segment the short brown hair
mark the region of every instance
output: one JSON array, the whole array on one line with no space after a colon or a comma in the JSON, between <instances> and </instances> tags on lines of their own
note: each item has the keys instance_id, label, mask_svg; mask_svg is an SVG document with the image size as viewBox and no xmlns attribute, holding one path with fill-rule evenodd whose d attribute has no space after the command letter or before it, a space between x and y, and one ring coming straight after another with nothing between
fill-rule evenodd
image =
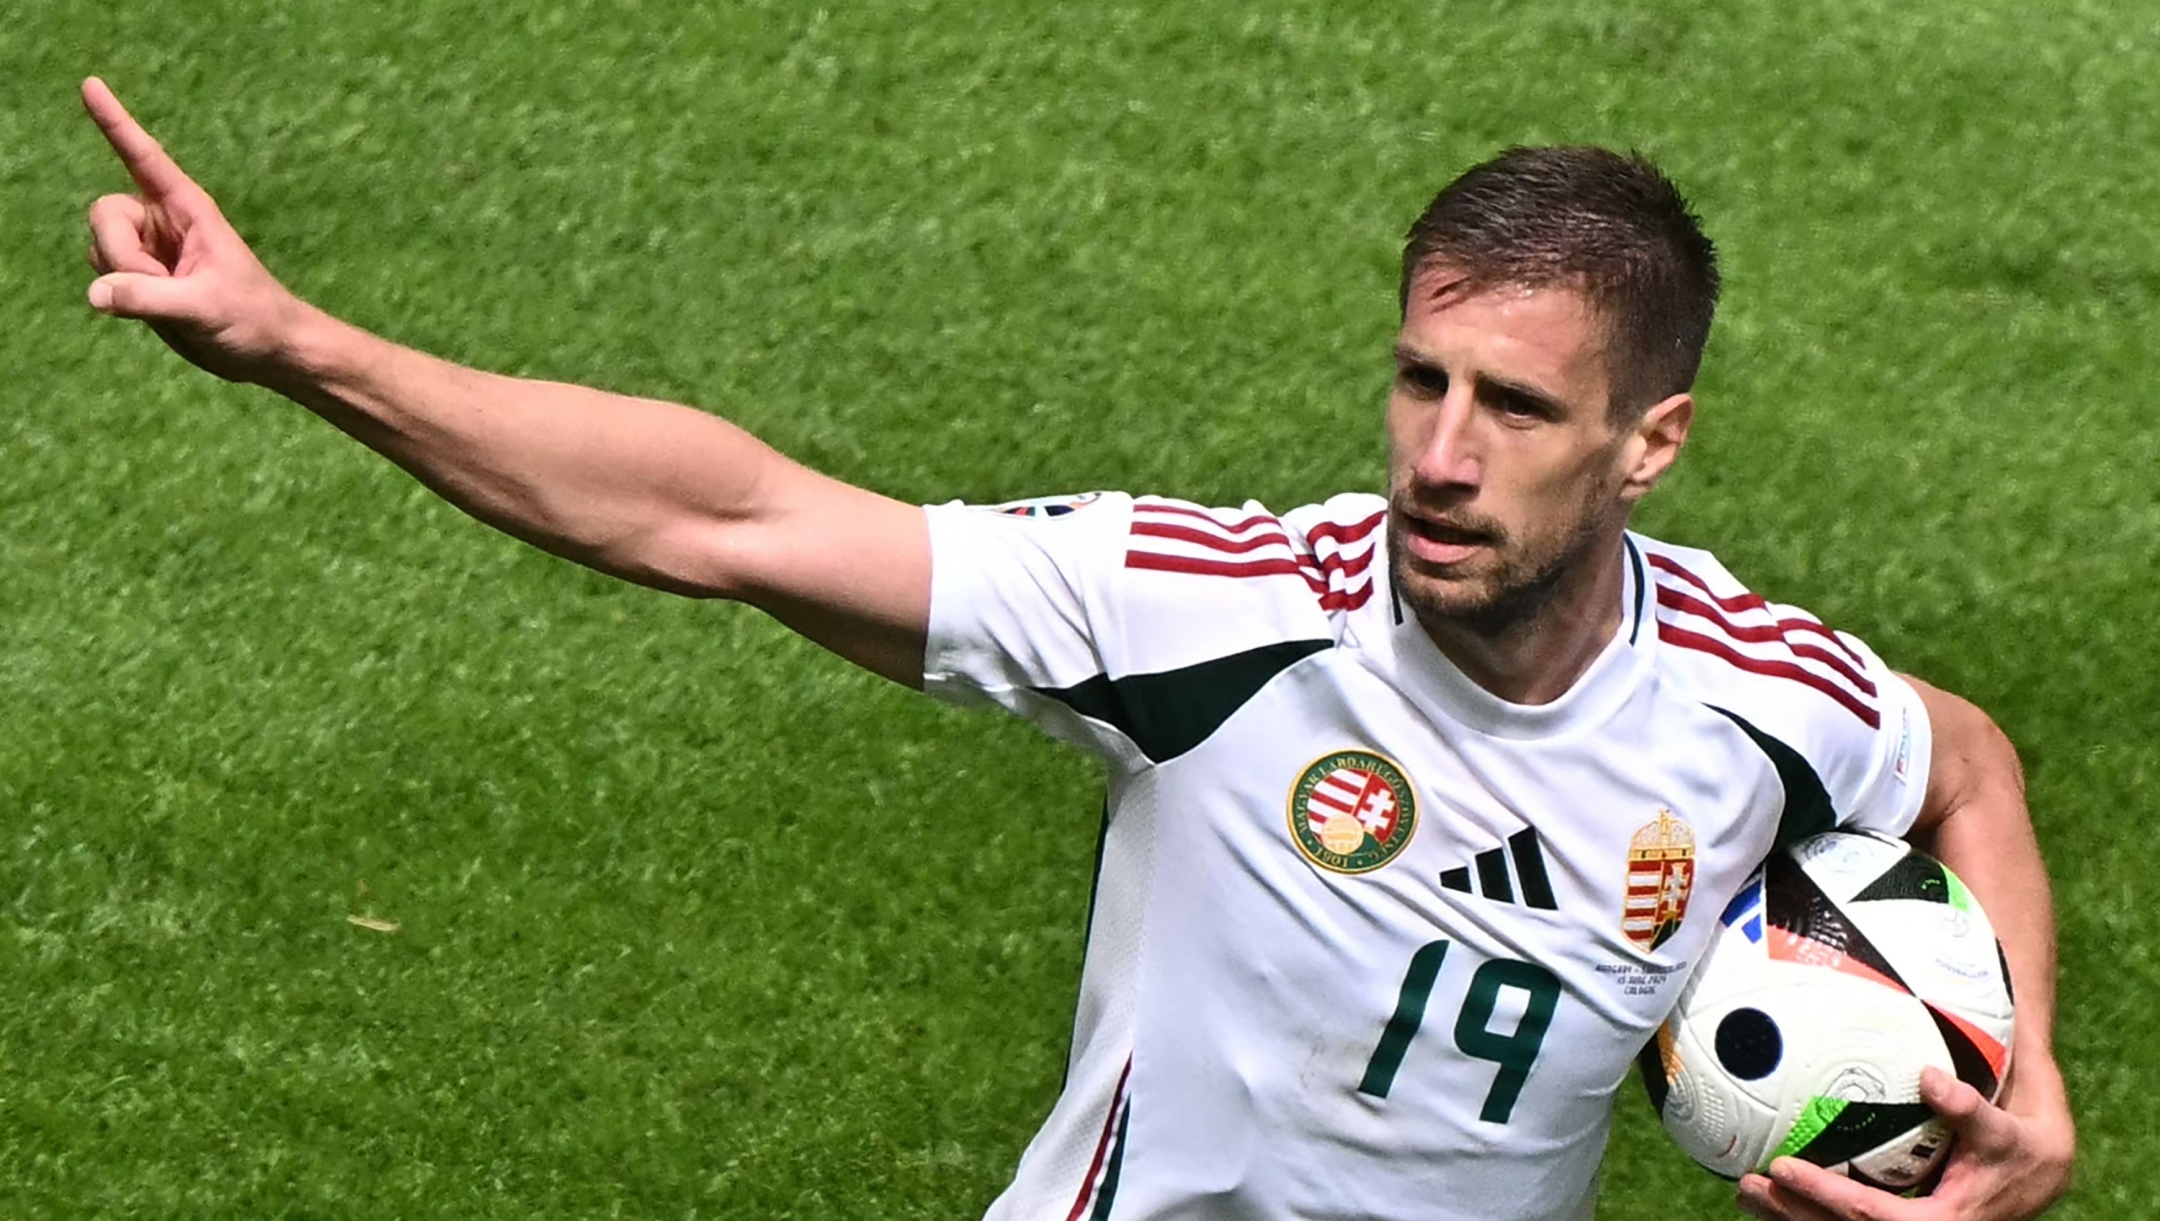
<instances>
[{"instance_id":1,"label":"short brown hair","mask_svg":"<svg viewBox=\"0 0 2160 1221\"><path fill-rule=\"evenodd\" d=\"M1721 287L1713 245L1674 184L1645 157L1589 146L1513 147L1465 172L1439 192L1405 236L1399 301L1406 310L1414 278L1433 263L1464 276L1469 288L1567 286L1583 292L1608 327L1615 413L1633 412L1693 386Z\"/></svg>"}]
</instances>

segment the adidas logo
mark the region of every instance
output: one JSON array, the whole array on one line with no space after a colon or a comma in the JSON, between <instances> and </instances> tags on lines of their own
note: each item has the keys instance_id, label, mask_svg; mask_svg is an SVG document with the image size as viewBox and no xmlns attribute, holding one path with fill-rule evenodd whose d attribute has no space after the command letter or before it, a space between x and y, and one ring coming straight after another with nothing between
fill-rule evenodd
<instances>
[{"instance_id":1,"label":"adidas logo","mask_svg":"<svg viewBox=\"0 0 2160 1221\"><path fill-rule=\"evenodd\" d=\"M1506 903L1520 902L1533 909L1558 910L1546 870L1538 838L1533 828L1526 828L1508 837L1505 848L1496 847L1476 854L1471 867L1459 866L1440 872L1440 884L1445 889ZM1472 883L1473 866L1476 879L1475 890ZM1510 858L1513 863L1512 879L1509 865Z\"/></svg>"}]
</instances>

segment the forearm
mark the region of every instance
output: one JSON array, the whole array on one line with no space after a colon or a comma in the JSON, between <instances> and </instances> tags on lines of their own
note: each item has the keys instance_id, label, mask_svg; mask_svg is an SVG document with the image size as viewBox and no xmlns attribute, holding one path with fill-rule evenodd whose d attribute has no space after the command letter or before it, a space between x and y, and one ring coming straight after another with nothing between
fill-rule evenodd
<instances>
[{"instance_id":1,"label":"forearm","mask_svg":"<svg viewBox=\"0 0 2160 1221\"><path fill-rule=\"evenodd\" d=\"M2052 1048L2056 961L2055 928L2050 887L2026 806L2024 778L2012 743L1983 713L1968 702L1920 685L1944 753L1937 765L1951 767L1958 778L1942 811L1913 836L1918 844L1948 865L1978 898L2003 946L2015 994L2016 1024L2008 1091L2031 1109L2066 1109Z\"/></svg>"},{"instance_id":2,"label":"forearm","mask_svg":"<svg viewBox=\"0 0 2160 1221\"><path fill-rule=\"evenodd\" d=\"M100 81L85 81L84 103L132 174L140 194L104 196L91 206L93 280L87 298L102 313L144 321L181 356L216 376L264 385L298 401L396 463L468 513L510 534L602 571L660 589L748 601L849 660L907 685L921 685L930 606L930 536L924 510L818 474L781 456L739 428L684 406L478 372L389 343L307 306L269 274L210 198L128 114Z\"/></svg>"},{"instance_id":3,"label":"forearm","mask_svg":"<svg viewBox=\"0 0 2160 1221\"><path fill-rule=\"evenodd\" d=\"M386 341L312 309L303 309L279 360L258 380L305 406L384 456L475 518L546 550L628 580L685 593L733 596L728 574L712 563L713 547L689 536L756 513L761 486L786 459L735 425L684 406L550 382L522 379L468 369Z\"/></svg>"}]
</instances>

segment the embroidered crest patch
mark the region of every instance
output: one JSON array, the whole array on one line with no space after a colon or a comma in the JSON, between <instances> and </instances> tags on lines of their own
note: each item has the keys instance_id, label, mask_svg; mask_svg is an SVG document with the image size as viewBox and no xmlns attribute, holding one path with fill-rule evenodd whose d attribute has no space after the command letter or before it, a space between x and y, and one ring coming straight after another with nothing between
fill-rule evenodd
<instances>
[{"instance_id":1,"label":"embroidered crest patch","mask_svg":"<svg viewBox=\"0 0 2160 1221\"><path fill-rule=\"evenodd\" d=\"M1655 820L1639 828L1631 837L1622 923L1623 933L1642 950L1654 951L1680 929L1694 882L1694 837L1691 827L1667 809L1660 809Z\"/></svg>"},{"instance_id":2,"label":"embroidered crest patch","mask_svg":"<svg viewBox=\"0 0 2160 1221\"><path fill-rule=\"evenodd\" d=\"M1357 874L1379 869L1397 857L1410 841L1416 825L1416 797L1409 779L1397 764L1381 755L1363 750L1342 750L1323 757L1305 768L1290 793L1287 812L1290 834L1303 855L1314 864L1336 873Z\"/></svg>"}]
</instances>

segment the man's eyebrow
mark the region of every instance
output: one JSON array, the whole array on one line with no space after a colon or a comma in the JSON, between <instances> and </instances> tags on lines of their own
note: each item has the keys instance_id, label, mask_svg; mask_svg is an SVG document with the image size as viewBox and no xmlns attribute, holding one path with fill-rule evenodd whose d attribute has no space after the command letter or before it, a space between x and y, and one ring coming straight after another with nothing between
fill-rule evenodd
<instances>
[{"instance_id":1,"label":"man's eyebrow","mask_svg":"<svg viewBox=\"0 0 2160 1221\"><path fill-rule=\"evenodd\" d=\"M1481 398L1525 409L1530 413L1548 418L1563 418L1569 413L1565 402L1556 396L1527 383L1498 377L1488 374L1480 374L1475 381ZM1399 366L1409 368L1442 368L1440 360L1421 351L1405 342L1398 341L1393 346L1393 358Z\"/></svg>"},{"instance_id":2,"label":"man's eyebrow","mask_svg":"<svg viewBox=\"0 0 2160 1221\"><path fill-rule=\"evenodd\" d=\"M1534 414L1556 419L1565 417L1568 413L1567 405L1559 398L1528 384L1481 374L1477 381L1480 396L1505 405L1517 405L1528 409Z\"/></svg>"}]
</instances>

